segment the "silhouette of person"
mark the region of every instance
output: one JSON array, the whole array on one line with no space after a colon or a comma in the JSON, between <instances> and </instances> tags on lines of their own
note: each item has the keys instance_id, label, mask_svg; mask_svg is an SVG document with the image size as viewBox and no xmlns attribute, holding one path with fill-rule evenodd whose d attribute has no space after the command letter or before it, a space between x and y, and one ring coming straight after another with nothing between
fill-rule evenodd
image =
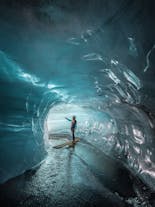
<instances>
[{"instance_id":1,"label":"silhouette of person","mask_svg":"<svg viewBox=\"0 0 155 207\"><path fill-rule=\"evenodd\" d=\"M72 135L73 143L75 143L75 130L77 126L76 116L74 116L73 115L72 120L66 117L65 118L69 121L71 122L71 131Z\"/></svg>"}]
</instances>

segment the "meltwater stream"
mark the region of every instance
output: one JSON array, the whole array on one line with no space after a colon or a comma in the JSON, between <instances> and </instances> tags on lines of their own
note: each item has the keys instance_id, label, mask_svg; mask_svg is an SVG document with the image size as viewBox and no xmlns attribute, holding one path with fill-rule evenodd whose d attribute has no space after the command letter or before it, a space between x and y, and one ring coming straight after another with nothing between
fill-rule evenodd
<instances>
[{"instance_id":1,"label":"meltwater stream","mask_svg":"<svg viewBox=\"0 0 155 207\"><path fill-rule=\"evenodd\" d=\"M55 1L35 2L14 1L4 1L1 6L0 69L0 106L0 132L1 136L0 145L0 201L5 203L5 206L100 206L103 202L105 206L154 206L155 178L155 146L154 91L154 43L154 1L148 2L144 0L142 5L135 1L110 1L96 1L90 0L86 2ZM70 125L64 118L76 115L78 124L76 135L82 139L73 149L66 149L54 150L53 146L70 139ZM59 139L50 139L54 135Z\"/></svg>"}]
</instances>

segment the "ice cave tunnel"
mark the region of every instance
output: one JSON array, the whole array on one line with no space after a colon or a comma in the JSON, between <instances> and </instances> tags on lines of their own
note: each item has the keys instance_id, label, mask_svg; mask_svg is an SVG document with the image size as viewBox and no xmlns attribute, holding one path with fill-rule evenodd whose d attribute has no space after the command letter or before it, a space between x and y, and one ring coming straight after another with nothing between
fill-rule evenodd
<instances>
[{"instance_id":1,"label":"ice cave tunnel","mask_svg":"<svg viewBox=\"0 0 155 207\"><path fill-rule=\"evenodd\" d=\"M0 117L0 201L5 202L6 206L37 206L37 197L43 203L38 206L80 206L98 206L105 201L105 206L141 206L146 207L155 206L155 106L155 27L155 0L119 0L88 0L84 1L66 0L40 0L36 1L22 0L2 0L0 10ZM74 149L68 149L54 150L53 145L71 139L70 130L70 124L63 118L77 115L77 126L76 135L81 139ZM21 194L18 184L22 182L26 183L21 198L10 198L11 190L17 187L16 194ZM36 170L29 180L24 180L23 176L31 169ZM27 198L29 194L33 195L32 202ZM63 189L62 196L57 188ZM50 199L51 191L55 192ZM9 197L11 204L7 203ZM25 199L21 199L24 193ZM69 173L72 180L68 178ZM51 173L55 173L53 178ZM102 196L106 193L107 197Z\"/></svg>"}]
</instances>

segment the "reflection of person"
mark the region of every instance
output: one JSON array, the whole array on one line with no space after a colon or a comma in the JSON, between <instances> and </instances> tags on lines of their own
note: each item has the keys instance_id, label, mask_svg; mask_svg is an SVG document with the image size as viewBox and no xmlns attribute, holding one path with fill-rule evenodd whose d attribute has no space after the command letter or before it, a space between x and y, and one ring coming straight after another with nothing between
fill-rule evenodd
<instances>
[{"instance_id":1,"label":"reflection of person","mask_svg":"<svg viewBox=\"0 0 155 207\"><path fill-rule=\"evenodd\" d=\"M69 121L71 121L71 130L72 134L73 142L75 142L75 131L77 124L76 117L74 116L73 115L72 120L66 117L65 118Z\"/></svg>"}]
</instances>

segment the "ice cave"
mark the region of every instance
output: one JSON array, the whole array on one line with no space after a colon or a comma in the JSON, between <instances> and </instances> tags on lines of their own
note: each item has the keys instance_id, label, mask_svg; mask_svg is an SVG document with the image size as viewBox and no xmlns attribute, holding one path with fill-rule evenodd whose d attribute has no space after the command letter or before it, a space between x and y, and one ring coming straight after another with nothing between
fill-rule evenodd
<instances>
[{"instance_id":1,"label":"ice cave","mask_svg":"<svg viewBox=\"0 0 155 207\"><path fill-rule=\"evenodd\" d=\"M149 0L62 0L1 0L0 13L0 142L0 206L7 207L85 207L155 207L155 68L155 0ZM77 125L75 136L79 138L79 142L74 145L66 145L59 149L53 148L72 140L70 124L64 117L71 118L76 115Z\"/></svg>"}]
</instances>

